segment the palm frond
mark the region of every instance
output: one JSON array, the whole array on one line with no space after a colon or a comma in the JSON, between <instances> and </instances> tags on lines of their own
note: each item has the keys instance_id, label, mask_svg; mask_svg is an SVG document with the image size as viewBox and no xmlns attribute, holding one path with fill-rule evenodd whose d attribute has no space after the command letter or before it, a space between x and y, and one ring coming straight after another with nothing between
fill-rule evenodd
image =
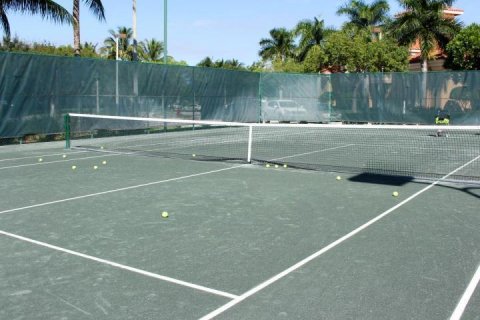
<instances>
[{"instance_id":1,"label":"palm frond","mask_svg":"<svg viewBox=\"0 0 480 320\"><path fill-rule=\"evenodd\" d=\"M101 0L84 0L85 5L89 7L90 11L101 21L105 21L105 14L103 5Z\"/></svg>"}]
</instances>

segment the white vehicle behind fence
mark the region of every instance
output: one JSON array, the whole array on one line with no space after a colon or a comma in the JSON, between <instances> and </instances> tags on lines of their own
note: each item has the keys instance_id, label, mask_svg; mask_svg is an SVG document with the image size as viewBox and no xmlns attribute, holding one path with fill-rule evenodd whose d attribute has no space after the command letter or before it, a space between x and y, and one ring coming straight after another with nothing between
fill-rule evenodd
<instances>
[{"instance_id":1,"label":"white vehicle behind fence","mask_svg":"<svg viewBox=\"0 0 480 320\"><path fill-rule=\"evenodd\" d=\"M275 121L293 121L291 122L306 121L307 119L307 110L300 104L293 100L277 99L279 100L274 100L262 101L262 122Z\"/></svg>"}]
</instances>

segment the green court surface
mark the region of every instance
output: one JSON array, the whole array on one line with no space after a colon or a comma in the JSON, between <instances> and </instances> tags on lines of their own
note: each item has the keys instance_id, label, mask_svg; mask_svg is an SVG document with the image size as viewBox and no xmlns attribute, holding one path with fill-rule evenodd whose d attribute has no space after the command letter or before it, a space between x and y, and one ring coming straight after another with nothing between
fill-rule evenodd
<instances>
[{"instance_id":1,"label":"green court surface","mask_svg":"<svg viewBox=\"0 0 480 320\"><path fill-rule=\"evenodd\" d=\"M0 147L0 315L0 319L458 319L480 319L480 289L478 285L480 257L480 185L454 182L387 179L363 179L361 175L225 162L182 160L151 156L112 154L90 151L66 150L58 143ZM162 211L168 211L170 217L162 218ZM398 197L391 196L394 191L400 192Z\"/></svg>"}]
</instances>

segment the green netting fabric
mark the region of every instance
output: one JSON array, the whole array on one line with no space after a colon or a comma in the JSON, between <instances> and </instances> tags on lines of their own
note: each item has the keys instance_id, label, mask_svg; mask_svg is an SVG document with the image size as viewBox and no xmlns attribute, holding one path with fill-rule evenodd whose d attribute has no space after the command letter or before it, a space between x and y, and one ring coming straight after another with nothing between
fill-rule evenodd
<instances>
[{"instance_id":1,"label":"green netting fabric","mask_svg":"<svg viewBox=\"0 0 480 320\"><path fill-rule=\"evenodd\" d=\"M28 134L50 134L63 132L63 114L70 112L126 116L154 117L249 122L271 121L320 122L342 121L347 122L403 123L433 124L435 116L439 110L447 110L451 116L451 125L480 124L480 72L398 73L313 75L246 72L216 69L78 58L43 56L0 52L0 137L21 137Z\"/></svg>"}]
</instances>

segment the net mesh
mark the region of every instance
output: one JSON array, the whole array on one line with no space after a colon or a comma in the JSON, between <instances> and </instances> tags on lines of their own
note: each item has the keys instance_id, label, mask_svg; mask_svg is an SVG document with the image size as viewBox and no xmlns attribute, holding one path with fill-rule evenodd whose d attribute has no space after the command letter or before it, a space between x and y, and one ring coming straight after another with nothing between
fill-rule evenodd
<instances>
[{"instance_id":1,"label":"net mesh","mask_svg":"<svg viewBox=\"0 0 480 320\"><path fill-rule=\"evenodd\" d=\"M439 179L448 175L448 180L480 181L480 127L472 126L427 126L369 125L275 124L252 124L224 122L193 121L169 119L150 119L72 114L69 118L70 123L69 142L72 147L126 154L157 155L168 157L177 157L195 160L225 160L229 161L267 163L314 170L366 173L431 179Z\"/></svg>"}]
</instances>

